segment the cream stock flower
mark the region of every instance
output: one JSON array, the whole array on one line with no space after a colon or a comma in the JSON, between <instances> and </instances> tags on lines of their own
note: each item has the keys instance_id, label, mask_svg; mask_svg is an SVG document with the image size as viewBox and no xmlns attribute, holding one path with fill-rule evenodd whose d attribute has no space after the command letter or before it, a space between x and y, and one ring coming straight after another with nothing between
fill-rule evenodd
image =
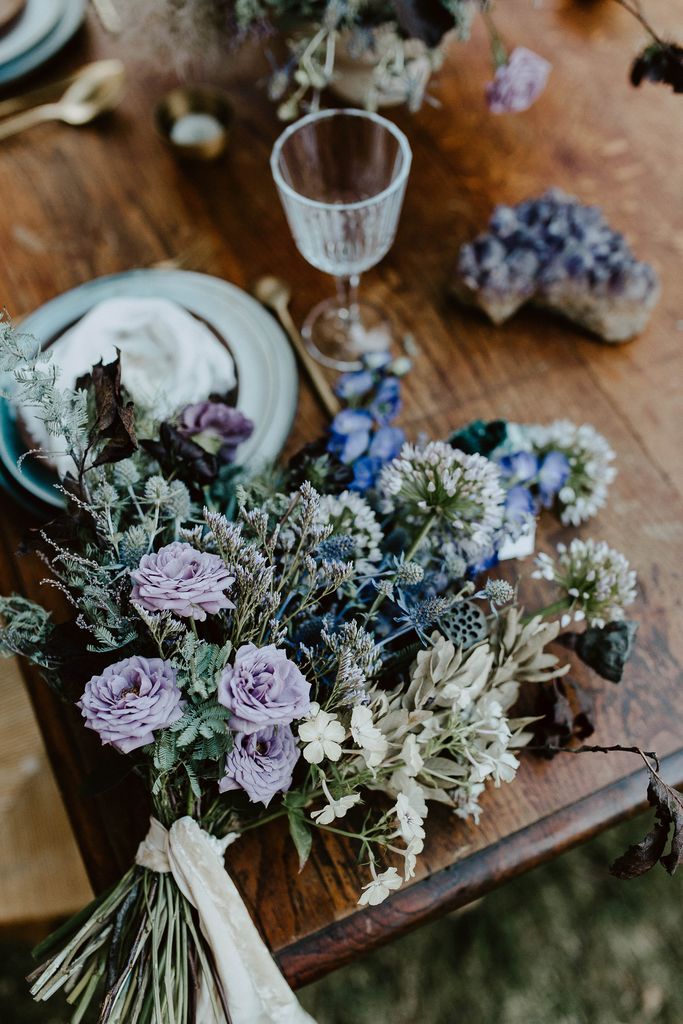
<instances>
[{"instance_id":1,"label":"cream stock flower","mask_svg":"<svg viewBox=\"0 0 683 1024\"><path fill-rule=\"evenodd\" d=\"M371 709L363 704L353 708L351 720L351 733L355 742L362 750L364 758L368 767L374 768L380 765L386 756L388 748L388 742L381 732L373 723L373 718Z\"/></svg>"}]
</instances>

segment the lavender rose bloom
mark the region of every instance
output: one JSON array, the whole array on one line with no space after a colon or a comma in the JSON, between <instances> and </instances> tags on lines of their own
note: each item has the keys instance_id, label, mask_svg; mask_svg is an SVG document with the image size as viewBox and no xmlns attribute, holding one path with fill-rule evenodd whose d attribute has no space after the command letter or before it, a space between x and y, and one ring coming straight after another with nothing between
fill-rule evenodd
<instances>
[{"instance_id":1,"label":"lavender rose bloom","mask_svg":"<svg viewBox=\"0 0 683 1024\"><path fill-rule=\"evenodd\" d=\"M522 112L532 106L545 87L552 65L539 55L524 47L517 47L511 54L506 63L497 68L493 81L488 84L486 93L489 109L496 114Z\"/></svg>"},{"instance_id":2,"label":"lavender rose bloom","mask_svg":"<svg viewBox=\"0 0 683 1024\"><path fill-rule=\"evenodd\" d=\"M103 743L112 745L121 752L126 753L153 742L155 730L166 728L182 717L181 693L176 681L176 671L171 663L162 659L134 656L107 667L102 674L93 676L87 684L81 700L77 702L87 727L98 732Z\"/></svg>"},{"instance_id":3,"label":"lavender rose bloom","mask_svg":"<svg viewBox=\"0 0 683 1024\"><path fill-rule=\"evenodd\" d=\"M223 461L232 463L235 459L237 447L252 435L254 428L254 423L236 409L221 402L208 400L186 406L179 416L178 430L182 435L191 439L212 454L218 454Z\"/></svg>"},{"instance_id":4,"label":"lavender rose bloom","mask_svg":"<svg viewBox=\"0 0 683 1024\"><path fill-rule=\"evenodd\" d=\"M230 726L241 733L249 734L277 725L289 725L292 721L305 715L310 705L310 685L294 662L288 659L285 652L271 645L260 648L251 643L241 646L236 654L234 665L225 667L218 686L218 701L231 712Z\"/></svg>"},{"instance_id":5,"label":"lavender rose bloom","mask_svg":"<svg viewBox=\"0 0 683 1024\"><path fill-rule=\"evenodd\" d=\"M186 542L174 542L153 553L143 556L137 569L130 572L134 584L131 594L131 599L150 612L170 611L176 615L203 621L210 614L214 614L223 609L231 609L236 606L223 593L230 588L234 581L222 559L217 555L199 551Z\"/></svg>"},{"instance_id":6,"label":"lavender rose bloom","mask_svg":"<svg viewBox=\"0 0 683 1024\"><path fill-rule=\"evenodd\" d=\"M226 774L219 784L220 793L240 789L246 792L252 802L260 802L267 806L275 794L285 792L290 788L294 767L300 755L290 726L278 726L247 734L241 733L234 734L234 745L226 759Z\"/></svg>"}]
</instances>

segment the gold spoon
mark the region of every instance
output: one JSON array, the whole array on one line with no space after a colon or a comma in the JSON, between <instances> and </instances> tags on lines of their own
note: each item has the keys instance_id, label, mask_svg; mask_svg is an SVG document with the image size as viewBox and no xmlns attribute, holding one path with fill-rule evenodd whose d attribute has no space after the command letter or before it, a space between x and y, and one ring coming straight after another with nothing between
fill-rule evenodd
<instances>
[{"instance_id":1,"label":"gold spoon","mask_svg":"<svg viewBox=\"0 0 683 1024\"><path fill-rule=\"evenodd\" d=\"M52 120L60 120L68 124L76 126L88 123L100 115L115 108L120 102L124 94L125 78L125 69L123 63L117 60L108 60L92 64L70 84L59 101L38 106L0 123L0 140L4 139L35 125Z\"/></svg>"},{"instance_id":2,"label":"gold spoon","mask_svg":"<svg viewBox=\"0 0 683 1024\"><path fill-rule=\"evenodd\" d=\"M328 415L332 418L340 411L340 404L321 369L309 353L301 335L292 318L289 309L291 290L286 282L274 276L266 276L257 280L251 290L255 298L275 314L284 328L309 380Z\"/></svg>"}]
</instances>

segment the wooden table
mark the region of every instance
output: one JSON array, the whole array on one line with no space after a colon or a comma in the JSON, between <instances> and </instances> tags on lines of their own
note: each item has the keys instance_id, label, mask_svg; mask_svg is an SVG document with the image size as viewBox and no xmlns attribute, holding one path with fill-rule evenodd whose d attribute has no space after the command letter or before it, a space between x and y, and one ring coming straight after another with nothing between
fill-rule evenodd
<instances>
[{"instance_id":1,"label":"wooden table","mask_svg":"<svg viewBox=\"0 0 683 1024\"><path fill-rule=\"evenodd\" d=\"M683 783L683 637L678 618L683 590L683 462L680 457L683 302L679 285L683 251L683 100L662 88L631 89L626 80L628 59L641 43L641 30L613 3L582 5L550 0L537 10L520 1L501 5L501 28L511 42L526 44L551 57L556 65L549 88L535 109L520 117L489 117L481 100L487 73L486 42L479 29L469 47L454 47L435 91L443 106L395 117L410 136L415 158L398 239L388 258L365 281L366 292L389 308L417 340L422 353L406 388L404 424L411 435L423 430L437 437L475 416L537 421L566 417L595 424L617 450L619 470L607 510L585 531L626 551L640 574L638 650L620 687L592 679L598 742L632 741L660 751L669 780ZM171 256L199 238L215 243L215 255L204 268L244 287L260 273L279 272L293 283L296 315L303 315L332 285L297 256L270 179L267 156L280 125L255 81L257 54L226 57L221 79L233 96L237 117L230 155L223 165L178 166L151 130L152 105L174 78L138 53L128 99L110 122L77 131L61 126L38 128L0 148L0 256L4 302L18 314L83 281ZM230 850L229 867L291 983L301 985L389 938L460 905L602 830L642 806L646 784L632 757L561 757L547 763L526 755L515 784L487 792L480 828L430 810L430 835L418 880L377 908L358 912L359 874L351 848L334 838L316 841L313 858L301 876L285 830L274 825L244 839ZM495 201L516 201L556 184L599 204L663 276L664 295L645 336L628 347L603 346L563 323L529 311L499 330L449 300L446 287L459 243L483 225ZM27 682L94 886L107 884L126 867L145 828L147 809L135 793L119 789L87 801L78 794L83 775L97 760L99 746L70 708L61 707L31 673ZM37 595L41 569L29 558L15 558L28 518L3 497L0 549L1 587ZM62 65L120 52L121 42L105 36L92 20ZM290 449L321 431L322 418L304 386ZM649 0L650 13L664 33L681 27L681 0ZM540 547L565 535L554 521L544 518Z\"/></svg>"}]
</instances>

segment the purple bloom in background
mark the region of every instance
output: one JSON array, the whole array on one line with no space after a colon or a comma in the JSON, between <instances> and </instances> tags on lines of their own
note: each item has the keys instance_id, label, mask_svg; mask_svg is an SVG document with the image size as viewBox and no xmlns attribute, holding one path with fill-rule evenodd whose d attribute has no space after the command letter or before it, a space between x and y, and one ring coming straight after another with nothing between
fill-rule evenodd
<instances>
[{"instance_id":1,"label":"purple bloom in background","mask_svg":"<svg viewBox=\"0 0 683 1024\"><path fill-rule=\"evenodd\" d=\"M203 621L210 614L236 607L223 593L230 588L234 581L222 559L217 555L199 551L186 542L174 542L153 553L143 556L137 569L130 572L134 584L130 598L147 610L153 612L169 611L176 615Z\"/></svg>"},{"instance_id":2,"label":"purple bloom in background","mask_svg":"<svg viewBox=\"0 0 683 1024\"><path fill-rule=\"evenodd\" d=\"M234 746L226 758L225 775L219 782L219 789L222 793L239 789L244 790L252 802L260 802L267 806L275 794L287 792L290 787L294 768L300 755L291 729L288 725L268 728L258 732L234 734Z\"/></svg>"},{"instance_id":3,"label":"purple bloom in background","mask_svg":"<svg viewBox=\"0 0 683 1024\"><path fill-rule=\"evenodd\" d=\"M361 370L342 374L337 380L335 386L335 391L340 398L347 399L357 397L361 397L373 389L374 385L374 375L368 370Z\"/></svg>"},{"instance_id":4,"label":"purple bloom in background","mask_svg":"<svg viewBox=\"0 0 683 1024\"><path fill-rule=\"evenodd\" d=\"M538 459L532 452L521 451L503 457L497 460L502 476L505 478L515 479L518 483L525 483L533 479L536 475L538 471Z\"/></svg>"},{"instance_id":5,"label":"purple bloom in background","mask_svg":"<svg viewBox=\"0 0 683 1024\"><path fill-rule=\"evenodd\" d=\"M400 383L398 377L388 376L383 379L378 388L375 396L369 406L369 410L380 425L385 425L392 421L398 414L401 408Z\"/></svg>"},{"instance_id":6,"label":"purple bloom in background","mask_svg":"<svg viewBox=\"0 0 683 1024\"><path fill-rule=\"evenodd\" d=\"M166 728L182 717L181 693L176 681L176 671L171 663L162 659L134 656L107 667L102 674L93 676L86 685L82 698L77 704L85 720L86 727L98 732L103 744L110 744L125 754L154 741L154 730Z\"/></svg>"},{"instance_id":7,"label":"purple bloom in background","mask_svg":"<svg viewBox=\"0 0 683 1024\"><path fill-rule=\"evenodd\" d=\"M556 495L566 482L569 476L570 470L569 461L564 453L557 451L551 451L545 457L540 468L538 478L541 501L544 507L549 508L554 502Z\"/></svg>"},{"instance_id":8,"label":"purple bloom in background","mask_svg":"<svg viewBox=\"0 0 683 1024\"><path fill-rule=\"evenodd\" d=\"M373 416L366 410L344 409L336 415L331 425L331 434L328 444L328 451L336 455L343 463L348 464L352 463L366 451L370 441L370 434L373 424Z\"/></svg>"},{"instance_id":9,"label":"purple bloom in background","mask_svg":"<svg viewBox=\"0 0 683 1024\"><path fill-rule=\"evenodd\" d=\"M208 400L186 406L181 412L178 423L178 430L180 434L191 439L212 454L218 454L224 462L234 462L238 446L250 437L254 429L254 423L236 409L221 402Z\"/></svg>"},{"instance_id":10,"label":"purple bloom in background","mask_svg":"<svg viewBox=\"0 0 683 1024\"><path fill-rule=\"evenodd\" d=\"M532 106L545 87L552 65L539 55L524 47L519 47L513 50L506 63L497 68L493 81L488 84L486 92L487 102L492 113L499 114L521 112Z\"/></svg>"},{"instance_id":11,"label":"purple bloom in background","mask_svg":"<svg viewBox=\"0 0 683 1024\"><path fill-rule=\"evenodd\" d=\"M225 667L218 686L218 701L231 712L230 724L231 728L242 733L249 734L277 725L289 725L292 721L305 715L310 705L310 685L295 663L289 660L285 651L270 645L260 648L250 643L238 648L233 665Z\"/></svg>"}]
</instances>

